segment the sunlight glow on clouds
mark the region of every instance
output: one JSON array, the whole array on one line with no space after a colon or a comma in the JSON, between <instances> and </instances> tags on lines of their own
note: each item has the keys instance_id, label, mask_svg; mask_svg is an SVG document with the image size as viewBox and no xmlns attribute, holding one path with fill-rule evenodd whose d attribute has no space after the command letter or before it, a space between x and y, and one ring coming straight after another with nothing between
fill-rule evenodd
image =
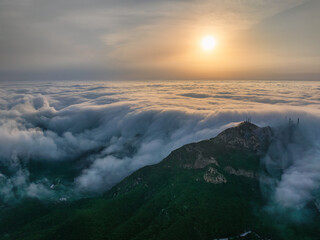
<instances>
[{"instance_id":1,"label":"sunlight glow on clouds","mask_svg":"<svg viewBox=\"0 0 320 240\"><path fill-rule=\"evenodd\" d=\"M289 117L295 120L299 117L308 139L318 144L312 151L319 151L320 86L317 82L237 81L192 81L186 82L154 81L149 83L141 82L62 82L48 83L30 82L26 84L1 84L0 95L0 189L2 200L11 201L27 196L48 199L57 199L61 197L74 198L85 195L100 193L108 189L135 170L147 165L157 163L175 149L185 144L213 137L224 129L251 117L253 122L261 126L269 125L276 126L287 122ZM294 160L294 164L285 173L276 193L277 201L289 204L282 192L290 191L298 197L295 201L303 204L305 198L309 196L319 182L313 170L319 166L315 158L302 155ZM309 188L300 188L290 179L297 174L305 176Z\"/></svg>"}]
</instances>

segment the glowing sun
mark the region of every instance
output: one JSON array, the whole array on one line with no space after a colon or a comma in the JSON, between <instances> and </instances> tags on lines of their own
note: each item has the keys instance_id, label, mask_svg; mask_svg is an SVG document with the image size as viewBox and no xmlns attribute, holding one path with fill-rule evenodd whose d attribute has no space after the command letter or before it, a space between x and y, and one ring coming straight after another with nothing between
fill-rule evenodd
<instances>
[{"instance_id":1,"label":"glowing sun","mask_svg":"<svg viewBox=\"0 0 320 240\"><path fill-rule=\"evenodd\" d=\"M212 50L216 47L217 43L216 39L212 36L207 36L203 37L203 38L201 42L201 45L203 49L203 50L207 51L211 51Z\"/></svg>"}]
</instances>

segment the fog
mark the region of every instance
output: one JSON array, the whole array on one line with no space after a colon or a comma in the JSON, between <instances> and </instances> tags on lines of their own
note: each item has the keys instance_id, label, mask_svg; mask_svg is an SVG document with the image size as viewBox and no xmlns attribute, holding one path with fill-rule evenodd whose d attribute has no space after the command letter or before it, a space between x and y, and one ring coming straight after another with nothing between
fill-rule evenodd
<instances>
[{"instance_id":1,"label":"fog","mask_svg":"<svg viewBox=\"0 0 320 240\"><path fill-rule=\"evenodd\" d=\"M1 83L0 96L0 191L1 201L14 202L26 197L35 197L41 199L58 200L62 198L72 199L103 193L134 171L144 166L158 163L173 150L185 144L214 137L224 129L233 126L250 117L254 123L260 126L270 126L277 130L277 136L267 155L263 160L268 176L261 181L266 192L271 192L270 205L300 209L314 199L319 189L320 151L319 100L320 84L316 82L236 81L192 81L186 82L155 81L151 82L66 82L42 83L37 82L21 83ZM288 131L288 119L300 120L299 126Z\"/></svg>"},{"instance_id":2,"label":"fog","mask_svg":"<svg viewBox=\"0 0 320 240\"><path fill-rule=\"evenodd\" d=\"M294 220L305 221L304 214L299 210L303 210L309 203L315 208L314 201L319 197L320 189L320 178L319 174L320 168L320 139L319 135L320 131L318 127L311 127L318 124L310 122L310 118L302 124L297 124L292 122L274 128L276 134L266 156L262 159L262 163L265 168L265 173L261 178L261 185L266 197L270 200L265 209L274 213L282 214L285 212L290 212Z\"/></svg>"}]
</instances>

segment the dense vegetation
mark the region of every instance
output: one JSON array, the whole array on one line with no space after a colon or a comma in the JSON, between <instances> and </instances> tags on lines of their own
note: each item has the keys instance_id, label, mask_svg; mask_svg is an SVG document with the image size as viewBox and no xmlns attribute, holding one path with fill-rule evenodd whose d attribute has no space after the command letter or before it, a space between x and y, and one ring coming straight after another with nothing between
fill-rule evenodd
<instances>
[{"instance_id":1,"label":"dense vegetation","mask_svg":"<svg viewBox=\"0 0 320 240\"><path fill-rule=\"evenodd\" d=\"M117 239L166 239L211 239L227 237L238 239L319 239L320 231L317 226L320 222L319 215L314 214L311 221L305 224L297 223L288 220L284 217L271 215L262 208L266 203L261 195L259 179L260 166L259 159L261 153L247 149L243 149L227 145L222 142L209 140L187 145L173 152L159 164L142 168L125 179L102 196L70 202L53 203L36 201L32 199L26 200L19 205L1 212L0 239L48 240L69 239L80 240ZM239 236L246 231L253 231L245 237Z\"/></svg>"}]
</instances>

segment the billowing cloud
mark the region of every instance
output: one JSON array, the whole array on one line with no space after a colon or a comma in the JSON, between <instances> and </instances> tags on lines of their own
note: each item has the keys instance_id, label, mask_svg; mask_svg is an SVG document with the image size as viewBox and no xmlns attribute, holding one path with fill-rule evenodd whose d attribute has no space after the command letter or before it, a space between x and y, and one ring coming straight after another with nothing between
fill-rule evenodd
<instances>
[{"instance_id":1,"label":"billowing cloud","mask_svg":"<svg viewBox=\"0 0 320 240\"><path fill-rule=\"evenodd\" d=\"M141 82L64 82L47 83L31 82L27 84L2 84L0 92L0 190L3 201L19 200L24 197L35 197L43 199L75 198L90 194L100 194L137 169L147 165L158 163L173 150L185 144L213 137L224 129L250 117L257 124L263 126L267 125L276 126L288 121L290 117L296 121L300 117L300 126L306 143L313 143L306 146L297 141L298 137L294 138L283 155L273 154L283 152L282 145L272 147L265 162L271 172L274 160L282 168L282 174L273 176L275 180L268 186L272 188L274 193L273 201L287 207L302 206L315 196L319 182L317 173L319 165L318 155L319 151L319 96L320 86L317 82L278 82L268 81L254 82L250 81L200 82L174 82L164 81L147 83Z\"/></svg>"},{"instance_id":2,"label":"billowing cloud","mask_svg":"<svg viewBox=\"0 0 320 240\"><path fill-rule=\"evenodd\" d=\"M296 126L292 124L283 126L278 129L277 134L274 141L270 147L267 155L262 161L266 169L266 174L262 178L262 187L268 189L267 194L271 201L268 207L273 211L278 210L283 208L296 211L304 208L305 206L319 197L320 189L319 187L320 183L319 170L320 172L320 146L319 129L313 129L309 126L304 124Z\"/></svg>"}]
</instances>

